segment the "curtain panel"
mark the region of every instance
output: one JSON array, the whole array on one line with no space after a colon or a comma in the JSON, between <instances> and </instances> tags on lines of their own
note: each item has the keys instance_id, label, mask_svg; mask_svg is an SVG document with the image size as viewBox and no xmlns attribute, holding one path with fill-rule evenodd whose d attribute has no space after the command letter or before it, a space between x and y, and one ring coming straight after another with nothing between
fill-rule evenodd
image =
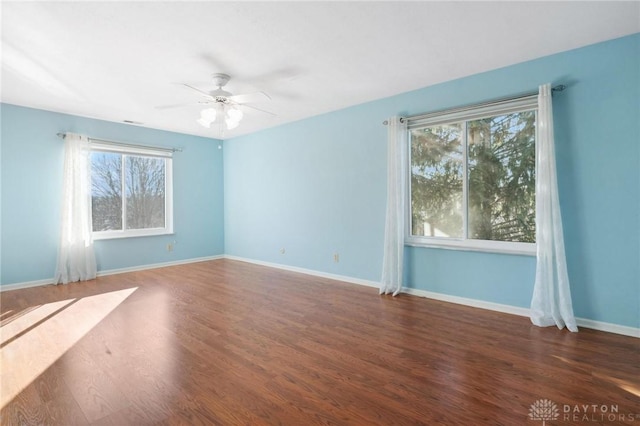
<instances>
[{"instance_id":1,"label":"curtain panel","mask_svg":"<svg viewBox=\"0 0 640 426\"><path fill-rule=\"evenodd\" d=\"M391 294L396 295L401 291L403 278L405 218L407 167L407 127L406 120L396 116L388 120L387 175L387 198L383 263L380 294Z\"/></svg>"},{"instance_id":2,"label":"curtain panel","mask_svg":"<svg viewBox=\"0 0 640 426\"><path fill-rule=\"evenodd\" d=\"M544 327L555 325L561 329L566 326L572 332L578 331L574 317L566 262L560 206L557 183L551 85L546 84L539 87L536 148L536 274L530 313L533 324Z\"/></svg>"},{"instance_id":3,"label":"curtain panel","mask_svg":"<svg viewBox=\"0 0 640 426\"><path fill-rule=\"evenodd\" d=\"M65 137L65 150L63 180L63 193L60 230L60 237L55 282L65 284L70 282L90 280L96 277L97 270L92 237L91 208L90 144L87 137L71 133L67 133Z\"/></svg>"}]
</instances>

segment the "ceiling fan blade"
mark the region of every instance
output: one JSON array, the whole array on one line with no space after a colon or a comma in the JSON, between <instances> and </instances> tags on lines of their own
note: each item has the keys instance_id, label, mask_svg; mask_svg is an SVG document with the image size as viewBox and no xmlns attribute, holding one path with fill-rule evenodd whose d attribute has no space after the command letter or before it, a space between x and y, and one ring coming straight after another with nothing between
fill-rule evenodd
<instances>
[{"instance_id":1,"label":"ceiling fan blade","mask_svg":"<svg viewBox=\"0 0 640 426\"><path fill-rule=\"evenodd\" d=\"M207 101L203 101L199 102L195 102L187 103L176 104L164 105L156 106L155 109L161 110L168 109L172 109L190 106L201 105L205 105L209 103L211 103Z\"/></svg>"},{"instance_id":2,"label":"ceiling fan blade","mask_svg":"<svg viewBox=\"0 0 640 426\"><path fill-rule=\"evenodd\" d=\"M268 101L272 99L270 96L263 92L260 91L258 92L230 96L229 99L233 102L240 104Z\"/></svg>"},{"instance_id":3,"label":"ceiling fan blade","mask_svg":"<svg viewBox=\"0 0 640 426\"><path fill-rule=\"evenodd\" d=\"M240 106L252 109L268 114L272 116L277 116L277 114L261 109L250 105L244 104L237 104L240 105Z\"/></svg>"},{"instance_id":4,"label":"ceiling fan blade","mask_svg":"<svg viewBox=\"0 0 640 426\"><path fill-rule=\"evenodd\" d=\"M188 84L184 83L182 83L182 85L195 91L209 98L212 98L212 96L208 93L202 90Z\"/></svg>"},{"instance_id":5,"label":"ceiling fan blade","mask_svg":"<svg viewBox=\"0 0 640 426\"><path fill-rule=\"evenodd\" d=\"M297 79L301 77L304 73L302 69L298 67L288 67L271 71L261 75L258 78L259 81L264 82L273 82L271 83L286 81L292 81Z\"/></svg>"}]
</instances>

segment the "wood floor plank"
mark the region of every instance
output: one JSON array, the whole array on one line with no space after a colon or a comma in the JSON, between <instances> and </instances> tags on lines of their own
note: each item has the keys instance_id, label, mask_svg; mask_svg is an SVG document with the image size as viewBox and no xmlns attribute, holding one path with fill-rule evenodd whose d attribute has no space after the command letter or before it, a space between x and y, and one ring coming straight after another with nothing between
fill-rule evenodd
<instances>
[{"instance_id":1,"label":"wood floor plank","mask_svg":"<svg viewBox=\"0 0 640 426\"><path fill-rule=\"evenodd\" d=\"M640 424L640 339L584 329L576 333L534 326L525 318L411 296L378 296L376 289L225 259L101 277L91 282L0 292L0 327L6 327L0 390L17 394L0 411L0 425L53 425L352 425L481 424L502 425L529 424L529 408L540 399L550 399L560 408L559 424L574 424L585 419L565 418L565 408L581 410L583 406L615 407L618 415L612 420L589 411L589 424ZM20 355L16 341L37 335L43 324L54 323L61 311L75 315L60 335L78 337L72 347L59 355L46 370L26 381L32 361ZM74 332L74 321L83 322L82 306L88 306L87 318L103 318L85 334ZM101 297L109 296L109 310L101 313Z\"/></svg>"},{"instance_id":2,"label":"wood floor plank","mask_svg":"<svg viewBox=\"0 0 640 426\"><path fill-rule=\"evenodd\" d=\"M122 388L113 382L103 367L97 364L93 358L83 348L75 347L65 354L64 361L58 367L62 372L66 384L89 422L93 422L112 413L120 410L130 405L130 402L126 399Z\"/></svg>"},{"instance_id":3,"label":"wood floor plank","mask_svg":"<svg viewBox=\"0 0 640 426\"><path fill-rule=\"evenodd\" d=\"M33 382L36 387L47 412L47 418L51 424L83 425L89 423L73 395L67 386L60 372L59 366L54 364L49 368Z\"/></svg>"},{"instance_id":4,"label":"wood floor plank","mask_svg":"<svg viewBox=\"0 0 640 426\"><path fill-rule=\"evenodd\" d=\"M12 400L10 404L2 408L0 415L0 423L3 425L39 425L47 422L47 411L38 394L37 388L32 384L30 384Z\"/></svg>"}]
</instances>

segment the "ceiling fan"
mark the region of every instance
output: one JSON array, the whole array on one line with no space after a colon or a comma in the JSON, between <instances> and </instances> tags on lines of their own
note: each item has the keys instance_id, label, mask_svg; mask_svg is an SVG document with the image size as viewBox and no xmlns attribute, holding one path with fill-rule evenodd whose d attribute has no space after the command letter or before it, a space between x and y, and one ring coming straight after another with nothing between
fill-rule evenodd
<instances>
[{"instance_id":1,"label":"ceiling fan","mask_svg":"<svg viewBox=\"0 0 640 426\"><path fill-rule=\"evenodd\" d=\"M265 93L261 91L251 93L235 95L223 89L231 78L228 74L221 73L217 73L212 76L213 82L217 89L207 92L191 85L184 83L182 85L201 94L205 99L195 103L160 106L156 108L161 109L165 109L181 107L191 105L209 105L209 107L202 110L199 119L195 120L202 126L209 128L215 123L228 130L236 128L244 115L240 106L256 110L271 115L276 115L272 113L248 104L258 102L268 101L272 99Z\"/></svg>"}]
</instances>

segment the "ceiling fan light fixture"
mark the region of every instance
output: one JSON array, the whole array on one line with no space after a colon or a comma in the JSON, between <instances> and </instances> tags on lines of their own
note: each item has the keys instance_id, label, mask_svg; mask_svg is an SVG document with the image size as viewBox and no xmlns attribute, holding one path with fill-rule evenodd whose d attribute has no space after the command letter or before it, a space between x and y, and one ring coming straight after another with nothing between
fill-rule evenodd
<instances>
[{"instance_id":1,"label":"ceiling fan light fixture","mask_svg":"<svg viewBox=\"0 0 640 426\"><path fill-rule=\"evenodd\" d=\"M202 109L200 116L201 115L199 119L195 121L206 128L210 128L211 124L215 121L217 113L215 109L213 108Z\"/></svg>"},{"instance_id":2,"label":"ceiling fan light fixture","mask_svg":"<svg viewBox=\"0 0 640 426\"><path fill-rule=\"evenodd\" d=\"M239 109L235 107L232 107L227 110L227 114L228 120L236 121L239 122L243 117L243 112Z\"/></svg>"},{"instance_id":3,"label":"ceiling fan light fixture","mask_svg":"<svg viewBox=\"0 0 640 426\"><path fill-rule=\"evenodd\" d=\"M224 109L224 113L226 128L227 130L231 130L238 127L239 123L243 117L242 111L235 106L227 106L225 105Z\"/></svg>"},{"instance_id":4,"label":"ceiling fan light fixture","mask_svg":"<svg viewBox=\"0 0 640 426\"><path fill-rule=\"evenodd\" d=\"M230 130L235 128L239 125L239 121L233 120L229 118L228 117L225 121L227 129Z\"/></svg>"},{"instance_id":5,"label":"ceiling fan light fixture","mask_svg":"<svg viewBox=\"0 0 640 426\"><path fill-rule=\"evenodd\" d=\"M201 111L201 118L210 122L214 122L216 118L217 113L215 109L213 108L208 108Z\"/></svg>"}]
</instances>

